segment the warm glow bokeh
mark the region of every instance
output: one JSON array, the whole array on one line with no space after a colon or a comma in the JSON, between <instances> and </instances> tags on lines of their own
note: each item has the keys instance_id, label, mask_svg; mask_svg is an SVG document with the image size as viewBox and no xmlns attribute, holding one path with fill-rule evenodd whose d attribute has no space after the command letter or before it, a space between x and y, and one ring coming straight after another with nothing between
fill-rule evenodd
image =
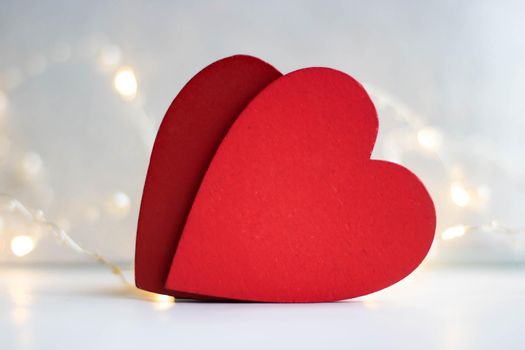
<instances>
[{"instance_id":1,"label":"warm glow bokeh","mask_svg":"<svg viewBox=\"0 0 525 350\"><path fill-rule=\"evenodd\" d=\"M128 99L132 99L136 96L137 92L138 86L137 80L134 71L129 67L123 67L117 71L114 77L114 86L117 91L123 98Z\"/></svg>"}]
</instances>

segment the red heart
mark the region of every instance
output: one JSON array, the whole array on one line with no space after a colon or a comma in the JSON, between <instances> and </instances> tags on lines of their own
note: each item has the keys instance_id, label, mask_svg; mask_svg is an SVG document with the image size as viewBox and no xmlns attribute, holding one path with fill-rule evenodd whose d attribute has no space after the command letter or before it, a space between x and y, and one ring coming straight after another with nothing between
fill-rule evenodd
<instances>
[{"instance_id":1,"label":"red heart","mask_svg":"<svg viewBox=\"0 0 525 350\"><path fill-rule=\"evenodd\" d=\"M331 301L354 297L382 289L400 280L417 267L427 253L433 239L435 227L435 212L431 198L418 178L400 165L369 159L377 133L377 119L374 107L361 85L344 73L324 68L310 68L297 71L277 79L258 94L241 113L220 144L200 186L187 219L166 280L166 289L170 294L185 293L216 298L256 301L297 302ZM151 181L145 185L163 188L166 184ZM144 201L140 218L146 214Z\"/></svg>"},{"instance_id":2,"label":"red heart","mask_svg":"<svg viewBox=\"0 0 525 350\"><path fill-rule=\"evenodd\" d=\"M189 81L172 103L163 120L155 141L143 193L137 232L135 263L135 279L137 287L156 293L171 294L177 297L198 297L194 295L166 290L164 286L171 262L184 226L185 220L205 172L218 146L232 124L243 109L256 94L271 82L281 76L280 72L268 64L254 57L238 55L217 61L204 69Z\"/></svg>"}]
</instances>

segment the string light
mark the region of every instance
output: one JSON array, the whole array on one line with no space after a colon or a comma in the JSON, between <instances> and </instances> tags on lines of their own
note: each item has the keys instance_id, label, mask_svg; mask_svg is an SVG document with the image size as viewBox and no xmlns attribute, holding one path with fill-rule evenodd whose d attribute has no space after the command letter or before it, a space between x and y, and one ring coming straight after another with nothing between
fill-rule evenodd
<instances>
[{"instance_id":1,"label":"string light","mask_svg":"<svg viewBox=\"0 0 525 350\"><path fill-rule=\"evenodd\" d=\"M65 218L61 218L56 221L57 226L66 231L69 231L71 228L71 224L69 220Z\"/></svg>"},{"instance_id":2,"label":"string light","mask_svg":"<svg viewBox=\"0 0 525 350\"><path fill-rule=\"evenodd\" d=\"M18 257L22 257L32 252L34 248L34 242L32 238L26 235L20 235L13 237L11 241L11 249L14 255Z\"/></svg>"},{"instance_id":3,"label":"string light","mask_svg":"<svg viewBox=\"0 0 525 350\"><path fill-rule=\"evenodd\" d=\"M502 226L494 219L490 224L482 225L458 225L450 227L443 231L441 238L443 240L451 240L459 238L464 236L469 233L479 231L487 232L492 233L502 233L508 236L513 239L518 237L525 240L525 228L511 228Z\"/></svg>"},{"instance_id":4,"label":"string light","mask_svg":"<svg viewBox=\"0 0 525 350\"><path fill-rule=\"evenodd\" d=\"M155 309L160 310L165 310L169 309L174 306L175 300L175 298L171 296L167 295L157 294L153 294L153 298Z\"/></svg>"},{"instance_id":5,"label":"string light","mask_svg":"<svg viewBox=\"0 0 525 350\"><path fill-rule=\"evenodd\" d=\"M441 238L444 240L448 240L457 238L463 236L466 232L466 226L462 225L459 225L451 227L448 228L442 233Z\"/></svg>"},{"instance_id":6,"label":"string light","mask_svg":"<svg viewBox=\"0 0 525 350\"><path fill-rule=\"evenodd\" d=\"M485 205L489 201L491 194L490 188L485 185L480 185L472 192L467 189L460 180L465 177L462 170L457 164L452 164L448 163L448 156L441 151L443 136L436 128L425 126L424 120L402 103L384 91L373 86L367 85L367 90L379 107L392 109L395 117L404 123L415 132L418 143L421 148L426 151L432 151L434 158L444 169L448 171L451 178L454 179L450 185L450 195L453 203L460 207L464 207L474 204L476 207ZM481 231L497 234L505 233L510 240L509 242L514 248L520 244L525 244L525 228L510 228L502 226L493 220L489 225L457 225L445 229L441 235L441 239L444 241L459 239L466 236L467 233ZM433 246L437 247L436 243Z\"/></svg>"},{"instance_id":7,"label":"string light","mask_svg":"<svg viewBox=\"0 0 525 350\"><path fill-rule=\"evenodd\" d=\"M172 296L160 294L155 294L155 301L156 301L160 303L169 303L174 301L174 299Z\"/></svg>"},{"instance_id":8,"label":"string light","mask_svg":"<svg viewBox=\"0 0 525 350\"><path fill-rule=\"evenodd\" d=\"M65 232L70 226L70 222L64 218L58 220L56 224L46 221L42 211L29 209L16 199L6 194L0 194L0 198L7 199L7 204L2 206L1 210L6 210L8 215L11 211L18 210L23 213L23 217L30 223L30 227L41 225L56 237L59 242L79 253L87 255L111 269L112 272L120 277L127 286L132 286L125 277L120 267L99 254L83 248ZM14 67L3 71L3 86L7 92L17 87L22 83L39 74L43 73L50 64L67 62L72 56L71 46L66 43L57 43L50 51L48 58L41 54L33 55L24 70L27 74L23 76L21 70ZM120 49L116 46L110 45L100 50L100 41L90 40L89 45L89 55L76 57L98 57L98 64L110 68L120 63L122 57ZM122 67L115 75L113 81L114 87L123 98L130 100L135 97L138 89L137 79L133 70L128 67ZM34 152L25 152L15 165L20 179L31 181L43 170L43 162L40 156ZM147 152L149 152L155 132L154 124L148 117L141 107L133 118L133 122L145 144ZM108 208L111 213L116 216L123 216L129 212L131 204L129 196L123 192L116 192L110 197ZM29 254L35 248L36 240L32 237L32 233L30 229L26 235L13 237L11 250L21 256ZM98 221L100 217L100 210L95 206L88 206L82 215L85 219L92 222ZM0 136L0 158L9 152L10 144L9 139ZM8 105L8 96L6 92L0 90L0 112L4 112ZM1 232L3 236L4 216L0 211Z\"/></svg>"},{"instance_id":9,"label":"string light","mask_svg":"<svg viewBox=\"0 0 525 350\"><path fill-rule=\"evenodd\" d=\"M417 139L420 146L425 149L431 151L436 151L440 148L442 140L442 136L440 131L435 128L431 127L424 127L417 132Z\"/></svg>"},{"instance_id":10,"label":"string light","mask_svg":"<svg viewBox=\"0 0 525 350\"><path fill-rule=\"evenodd\" d=\"M128 100L134 99L137 93L138 86L136 77L134 71L129 67L124 67L119 69L115 75L114 80L114 86L118 93L124 98Z\"/></svg>"},{"instance_id":11,"label":"string light","mask_svg":"<svg viewBox=\"0 0 525 350\"><path fill-rule=\"evenodd\" d=\"M108 210L113 214L119 216L124 216L128 214L130 207L131 202L129 196L123 192L115 192L110 198L108 204Z\"/></svg>"},{"instance_id":12,"label":"string light","mask_svg":"<svg viewBox=\"0 0 525 350\"><path fill-rule=\"evenodd\" d=\"M451 185L450 190L450 194L453 202L457 205L461 207L465 207L469 204L471 200L471 196L461 183L457 182L453 182Z\"/></svg>"},{"instance_id":13,"label":"string light","mask_svg":"<svg viewBox=\"0 0 525 350\"><path fill-rule=\"evenodd\" d=\"M175 298L170 296L140 291L127 279L121 267L103 256L97 253L84 248L70 237L64 229L53 223L46 220L42 210L35 210L27 207L19 201L6 194L0 194L0 197L7 200L7 205L8 211L19 210L27 219L35 225L46 227L48 231L55 237L58 242L78 253L88 256L98 263L108 268L114 275L118 276L125 286L135 295L142 298L154 301L157 309L167 309L173 306L175 302ZM34 240L30 236L24 235L14 237L11 244L11 248L14 254L20 257L27 255L35 248Z\"/></svg>"},{"instance_id":14,"label":"string light","mask_svg":"<svg viewBox=\"0 0 525 350\"><path fill-rule=\"evenodd\" d=\"M19 201L8 195L0 193L0 197L7 200L7 204L8 211L18 210L30 222L35 226L39 226L44 227L55 237L58 242L79 253L90 257L99 263L107 267L116 275L128 286L133 285L129 282L119 266L113 263L103 256L97 253L84 248L71 238L64 229L46 219L42 210L35 210L27 207ZM31 237L24 235L14 237L11 243L11 247L14 254L18 256L22 256L26 255L32 251L34 247L34 242ZM25 254L16 254L26 252Z\"/></svg>"},{"instance_id":15,"label":"string light","mask_svg":"<svg viewBox=\"0 0 525 350\"><path fill-rule=\"evenodd\" d=\"M78 253L86 255L95 261L109 268L111 272L119 277L126 286L136 295L144 298L143 294L130 283L123 272L121 267L113 263L103 256L82 247L69 236L66 231L70 226L69 221L65 218L58 220L57 224L47 221L42 210L34 210L25 206L19 201L7 194L0 193L0 198L7 201L0 206L0 233L2 237L6 233L3 209L8 214L18 210L29 224L27 234L14 236L11 240L11 251L17 256L21 257L26 256L34 250L36 242L33 236L36 232L36 227L43 227L56 238L58 242ZM3 84L5 91L0 90L0 115L7 110L9 100L6 92L16 88L23 82L44 72L50 64L67 62L72 56L71 46L66 43L59 43L52 49L48 60L44 55L37 54L33 56L26 67L27 75L24 77L19 69L15 68L6 69L3 73ZM113 81L114 88L124 99L131 100L137 96L138 84L134 71L128 67L123 67L116 72ZM43 162L40 156L35 152L27 152L18 161L17 170L21 178L31 180L42 172ZM141 105L137 105L140 109L133 121L141 137L144 141L145 148L149 153L155 133L155 126L143 110ZM125 215L129 212L131 204L129 196L123 192L115 192L111 197L109 203L110 212L116 215ZM121 59L121 52L118 47L109 45L105 50L101 50L98 56L98 64L108 69L120 63ZM153 300L159 309L165 309L173 306L175 298L167 296L148 293L146 299ZM84 219L93 222L99 220L101 211L95 206L87 206L84 212ZM0 136L0 158L10 151L10 143L8 139ZM90 42L90 50L97 51L96 43Z\"/></svg>"}]
</instances>

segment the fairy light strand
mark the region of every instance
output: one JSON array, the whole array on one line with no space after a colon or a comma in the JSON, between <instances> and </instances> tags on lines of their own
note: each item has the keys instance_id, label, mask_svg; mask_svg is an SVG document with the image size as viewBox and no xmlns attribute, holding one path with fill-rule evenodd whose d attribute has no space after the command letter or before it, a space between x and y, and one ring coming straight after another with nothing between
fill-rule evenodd
<instances>
[{"instance_id":1,"label":"fairy light strand","mask_svg":"<svg viewBox=\"0 0 525 350\"><path fill-rule=\"evenodd\" d=\"M97 56L97 62L102 71L111 72L116 70L113 76L113 85L117 93L127 102L132 104L136 111L130 119L142 142L145 152L149 154L153 145L155 134L155 123L147 114L138 98L138 83L134 70L128 66L118 67L122 57L120 49L112 44L99 50L86 49L86 52L93 51L86 56ZM75 252L83 255L107 268L112 274L117 276L128 290L141 297L155 302L157 308L164 310L170 307L175 301L174 297L138 290L126 276L121 267L100 253L85 248L73 239L61 225L47 220L42 210L34 210L27 206L10 194L0 192L0 196L8 201L9 210L19 210L32 225L42 226L55 237L56 241ZM5 122L5 117L9 104L8 94L30 80L44 73L50 66L71 61L73 49L66 43L58 43L50 52L48 56L40 54L34 56L24 77L24 69L11 68L7 75L6 83L0 91L0 122ZM19 171L20 175L30 182L38 174L42 165L42 160L36 152L25 152ZM11 241L11 250L17 257L23 257L31 253L35 248L37 243L32 234L14 235ZM129 210L130 200L124 192L116 192L108 202L108 210L118 216L126 215ZM96 209L88 212L90 218L96 218L100 215ZM8 149L9 143L8 138L2 138L4 149ZM0 234L3 229L3 218L0 214Z\"/></svg>"},{"instance_id":2,"label":"fairy light strand","mask_svg":"<svg viewBox=\"0 0 525 350\"><path fill-rule=\"evenodd\" d=\"M437 129L427 126L423 118L392 96L381 89L369 85L365 85L367 90L379 106L392 109L395 117L406 124L415 134L420 146L430 151L434 159L439 162L444 169L451 169L452 167L448 162L446 156L439 151L442 140L442 135ZM498 232L510 235L525 235L525 228L510 228L501 225L494 220L490 224L472 225L459 224L445 228L439 237L443 240L450 240L462 237L470 233L479 231L490 232ZM450 196L453 203L459 207L468 207L472 202L473 196L461 181L452 181L450 185ZM477 195L482 201L487 199L489 190L485 187L481 186L477 191Z\"/></svg>"},{"instance_id":3,"label":"fairy light strand","mask_svg":"<svg viewBox=\"0 0 525 350\"><path fill-rule=\"evenodd\" d=\"M495 221L491 223L483 225L458 225L449 227L442 232L441 237L444 240L449 240L461 237L467 234L474 232L482 231L487 232L498 232L509 235L525 235L525 228L513 228L505 227L500 225Z\"/></svg>"},{"instance_id":4,"label":"fairy light strand","mask_svg":"<svg viewBox=\"0 0 525 350\"><path fill-rule=\"evenodd\" d=\"M100 254L84 248L69 236L66 231L54 223L47 220L44 215L43 211L31 209L20 202L20 201L5 193L0 193L0 197L7 199L10 210L18 210L24 214L31 222L33 224L41 225L47 227L49 232L55 237L58 242L71 249L77 253L82 254L92 259L110 269L113 274L119 277L122 282L126 285L132 287L133 285L126 277L121 267L119 266ZM30 238L27 236L16 236L19 237L25 237Z\"/></svg>"},{"instance_id":5,"label":"fairy light strand","mask_svg":"<svg viewBox=\"0 0 525 350\"><path fill-rule=\"evenodd\" d=\"M112 261L99 253L92 251L83 247L77 242L63 229L54 223L47 220L41 210L35 210L26 206L16 199L4 193L0 193L0 196L7 200L10 211L18 210L28 218L32 224L41 225L47 227L49 231L59 243L79 254L84 255L110 270L112 274L117 276L126 288L135 296L151 301L155 303L155 308L159 310L166 310L172 307L176 300L174 297L140 290L138 290L130 280L126 277L122 267ZM23 235L13 237L16 239L26 241L20 248L21 256L25 255L23 250L27 249L25 246L29 245L34 246L34 242L29 236Z\"/></svg>"}]
</instances>

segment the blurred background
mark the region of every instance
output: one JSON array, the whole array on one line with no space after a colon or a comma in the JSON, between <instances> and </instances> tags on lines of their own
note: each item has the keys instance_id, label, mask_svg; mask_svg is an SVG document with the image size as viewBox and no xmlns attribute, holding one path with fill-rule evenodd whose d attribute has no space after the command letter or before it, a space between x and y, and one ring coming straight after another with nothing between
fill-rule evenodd
<instances>
[{"instance_id":1,"label":"blurred background","mask_svg":"<svg viewBox=\"0 0 525 350\"><path fill-rule=\"evenodd\" d=\"M525 97L525 3L518 1L275 1L253 2L236 0L215 2L175 1L40 1L0 0L0 220L0 262L8 264L29 263L85 263L86 257L58 243L47 222L56 224L55 233L65 231L83 247L124 264L132 263L139 203L154 135L168 106L185 83L204 66L220 58L239 53L257 55L285 73L306 66L327 66L343 70L363 82L377 106L380 120L380 132L373 156L406 165L422 178L432 194L437 207L438 229L429 264L523 264L525 260L525 137Z\"/></svg>"}]
</instances>

